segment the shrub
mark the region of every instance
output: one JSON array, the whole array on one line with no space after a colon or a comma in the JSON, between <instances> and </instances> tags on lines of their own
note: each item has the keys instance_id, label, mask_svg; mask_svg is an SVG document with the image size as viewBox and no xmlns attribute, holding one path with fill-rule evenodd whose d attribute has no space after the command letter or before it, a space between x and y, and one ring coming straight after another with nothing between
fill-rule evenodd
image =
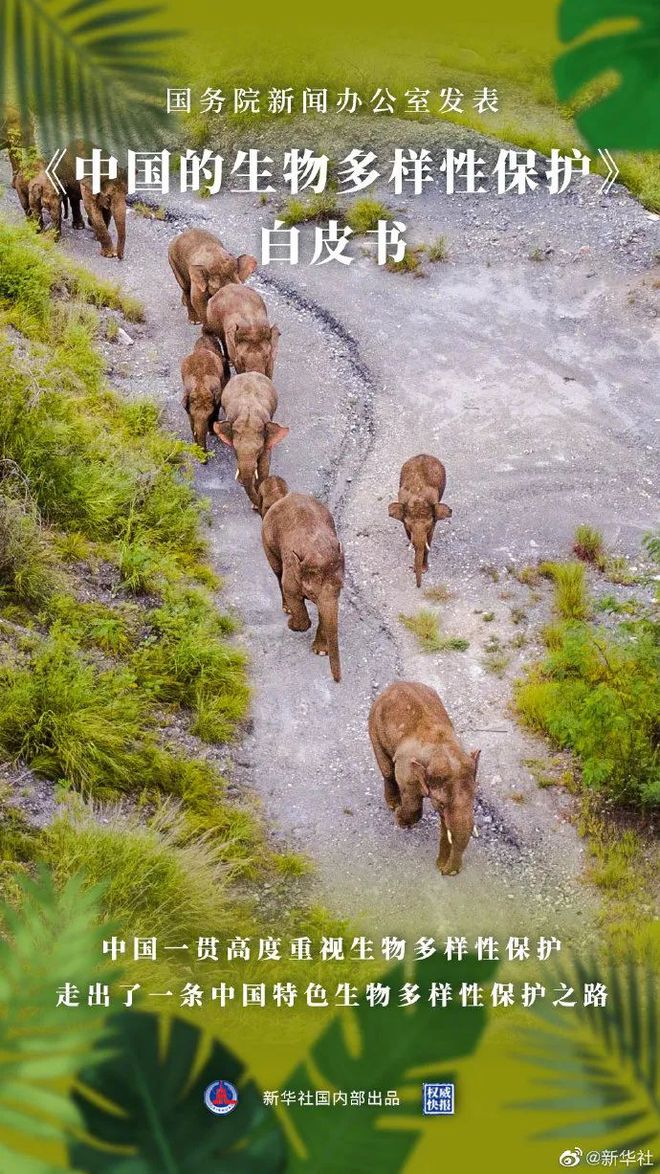
<instances>
[{"instance_id":1,"label":"shrub","mask_svg":"<svg viewBox=\"0 0 660 1174\"><path fill-rule=\"evenodd\" d=\"M46 601L54 589L56 581L54 562L49 546L39 525L37 516L27 501L23 502L1 494L3 485L0 480L0 603L6 599L27 605L40 606Z\"/></svg>"},{"instance_id":2,"label":"shrub","mask_svg":"<svg viewBox=\"0 0 660 1174\"><path fill-rule=\"evenodd\" d=\"M660 732L660 690L658 686L657 632L644 620L622 625L614 637L602 629L579 623L567 623L546 659L530 670L526 678L517 684L515 694L517 712L526 726L549 737L557 746L574 751L580 760L584 785L602 790L617 801L651 805L660 801L660 780L658 774L658 736Z\"/></svg>"}]
</instances>

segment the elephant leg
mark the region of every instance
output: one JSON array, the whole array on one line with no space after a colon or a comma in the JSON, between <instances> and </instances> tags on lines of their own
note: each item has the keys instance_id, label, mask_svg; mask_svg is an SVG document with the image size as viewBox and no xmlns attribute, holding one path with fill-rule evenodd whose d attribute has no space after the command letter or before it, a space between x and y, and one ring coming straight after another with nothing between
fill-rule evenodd
<instances>
[{"instance_id":1,"label":"elephant leg","mask_svg":"<svg viewBox=\"0 0 660 1174\"><path fill-rule=\"evenodd\" d=\"M285 610L289 612L290 618L287 626L293 631L305 632L310 628L311 623L302 592L298 575L289 567L284 566L282 578L282 592Z\"/></svg>"},{"instance_id":2,"label":"elephant leg","mask_svg":"<svg viewBox=\"0 0 660 1174\"><path fill-rule=\"evenodd\" d=\"M107 257L113 257L115 253L111 237L106 226L97 201L89 188L84 184L82 190L84 207L90 224L101 246L101 255Z\"/></svg>"},{"instance_id":3,"label":"elephant leg","mask_svg":"<svg viewBox=\"0 0 660 1174\"><path fill-rule=\"evenodd\" d=\"M123 192L119 192L113 196L111 204L110 212L114 221L117 234L117 247L116 251L118 259L122 260L124 256L126 235L126 201Z\"/></svg>"},{"instance_id":4,"label":"elephant leg","mask_svg":"<svg viewBox=\"0 0 660 1174\"><path fill-rule=\"evenodd\" d=\"M81 211L81 197L69 196L69 200L71 208L72 222L73 228L77 230L84 229L85 226Z\"/></svg>"},{"instance_id":5,"label":"elephant leg","mask_svg":"<svg viewBox=\"0 0 660 1174\"><path fill-rule=\"evenodd\" d=\"M280 590L282 602L282 610L288 614L288 610L285 599L282 583L282 563L278 555L270 548L264 545L264 548L267 560L277 579Z\"/></svg>"},{"instance_id":6,"label":"elephant leg","mask_svg":"<svg viewBox=\"0 0 660 1174\"><path fill-rule=\"evenodd\" d=\"M111 213L109 208L101 207L101 212L106 228L109 228L111 219Z\"/></svg>"},{"instance_id":7,"label":"elephant leg","mask_svg":"<svg viewBox=\"0 0 660 1174\"><path fill-rule=\"evenodd\" d=\"M324 630L323 620L321 614L319 614L317 629L313 642L312 647L313 652L318 655L328 655L329 651L327 637Z\"/></svg>"},{"instance_id":8,"label":"elephant leg","mask_svg":"<svg viewBox=\"0 0 660 1174\"><path fill-rule=\"evenodd\" d=\"M396 810L400 805L401 801L401 797L395 776L394 765L392 760L381 747L372 743L377 763L383 777L384 783L384 797L386 805L392 810Z\"/></svg>"}]
</instances>

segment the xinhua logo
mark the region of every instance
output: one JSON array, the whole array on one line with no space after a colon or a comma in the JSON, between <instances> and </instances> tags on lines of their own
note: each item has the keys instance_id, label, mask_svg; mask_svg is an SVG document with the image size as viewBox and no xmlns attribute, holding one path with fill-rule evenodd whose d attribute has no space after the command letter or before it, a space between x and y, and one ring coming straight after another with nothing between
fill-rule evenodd
<instances>
[{"instance_id":1,"label":"xinhua logo","mask_svg":"<svg viewBox=\"0 0 660 1174\"><path fill-rule=\"evenodd\" d=\"M422 1107L424 1115L454 1115L454 1094L455 1088L453 1083L423 1083L423 1098Z\"/></svg>"},{"instance_id":2,"label":"xinhua logo","mask_svg":"<svg viewBox=\"0 0 660 1174\"><path fill-rule=\"evenodd\" d=\"M217 1115L226 1115L234 1110L238 1103L238 1094L234 1085L226 1080L216 1080L207 1087L204 1094L204 1102L209 1111Z\"/></svg>"}]
</instances>

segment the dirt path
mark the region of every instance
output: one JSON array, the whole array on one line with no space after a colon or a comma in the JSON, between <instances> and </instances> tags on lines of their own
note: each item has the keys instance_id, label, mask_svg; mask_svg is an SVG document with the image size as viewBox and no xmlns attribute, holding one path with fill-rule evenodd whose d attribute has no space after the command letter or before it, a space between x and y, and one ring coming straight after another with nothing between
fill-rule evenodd
<instances>
[{"instance_id":1,"label":"dirt path","mask_svg":"<svg viewBox=\"0 0 660 1174\"><path fill-rule=\"evenodd\" d=\"M326 661L310 654L311 636L289 633L280 610L277 587L261 551L259 523L233 478L232 460L225 448L197 473L198 488L211 502L210 548L227 585L223 599L242 617L255 691L249 732L235 754L235 773L258 794L277 833L316 862L318 895L332 910L377 931L493 930L505 923L526 933L582 925L595 909L595 895L580 880L584 853L555 792L538 789L523 759L543 755L543 747L521 733L505 711L512 678L536 646L512 650L509 641L539 625L543 609L504 567L566 552L579 522L597 524L622 551L634 554L652 519L653 389L658 353L650 278L658 225L622 191L604 202L594 179L576 197L444 202L432 195L415 202L411 224L425 241L445 232L451 248L451 263L430 266L425 280L388 274L363 256L349 269L275 266L254 281L282 332L276 382L281 397L278 418L292 430L275 453L274 470L332 506L345 547L348 571L340 624L345 680L335 687ZM367 711L376 693L398 674L438 687L465 745L482 747L478 820L481 838L470 846L460 878L444 879L434 869L437 827L430 814L411 833L398 830L386 808L366 732ZM224 196L219 201L171 197L168 223L129 215L127 255L121 267L100 258L91 234L67 234L63 247L103 277L117 278L147 306L147 324L133 330L135 346L107 345L112 381L129 395L154 395L163 405L168 426L187 437L187 420L180 406L179 362L198 334L188 325L166 259L167 240L187 226L204 222L233 250L258 252L259 228L273 223L273 210L248 197ZM386 516L404 458L422 450L438 453L447 465L452 524L438 527L427 585L446 584L453 596L441 609L443 627L470 640L468 652L421 656L397 618L425 604L414 585L402 529ZM502 680L485 670L483 645L495 633L512 660ZM510 610L517 606L530 618L513 623ZM540 246L548 260L535 263L528 254Z\"/></svg>"}]
</instances>

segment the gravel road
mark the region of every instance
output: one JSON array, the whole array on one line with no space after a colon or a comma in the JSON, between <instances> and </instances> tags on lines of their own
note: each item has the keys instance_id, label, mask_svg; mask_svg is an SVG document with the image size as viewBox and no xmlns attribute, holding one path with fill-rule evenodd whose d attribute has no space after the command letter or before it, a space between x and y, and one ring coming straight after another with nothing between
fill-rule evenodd
<instances>
[{"instance_id":1,"label":"gravel road","mask_svg":"<svg viewBox=\"0 0 660 1174\"><path fill-rule=\"evenodd\" d=\"M568 819L568 800L560 791L538 788L524 760L544 757L545 745L520 732L506 708L520 666L539 652L534 636L548 606L505 571L547 555L566 556L576 524L594 523L617 551L636 556L642 535L654 521L653 444L658 415L657 220L619 188L602 197L596 177L563 196L452 197L432 191L397 208L412 241L447 237L449 261L426 266L423 278L387 273L363 254L348 268L274 265L253 278L282 334L275 380L281 400L277 418L291 429L272 466L296 489L315 493L333 509L346 554L347 578L340 614L344 681L333 684L326 660L311 655L311 634L291 634L281 613L277 586L261 551L260 523L234 479L231 453L220 445L197 474L198 490L211 501L211 556L226 581L222 601L241 617L255 694L248 731L234 754L234 774L260 801L277 837L315 861L314 890L330 909L376 932L494 931L575 933L593 921L598 899L582 877L585 851ZM164 223L129 212L127 255L122 264L101 259L91 233L66 233L62 247L103 277L118 279L146 305L147 323L131 330L135 345L105 344L112 383L131 396L151 395L162 404L166 425L187 438L187 419L180 405L179 364L198 334L187 322L166 258L167 242L179 231L198 223L217 232L231 250L259 252L260 228L272 225L277 199L264 206L253 196L223 194L220 198L167 197ZM466 747L481 746L478 830L459 877L443 878L434 869L438 825L429 813L414 830L399 830L386 806L365 728L369 705L379 690L399 675L436 686ZM420 451L436 453L446 464L452 521L438 526L424 588L445 584L452 597L438 608L444 630L470 640L467 652L421 655L398 619L430 604L416 590L402 527L387 517L402 461ZM494 635L511 658L501 678L486 670L484 646Z\"/></svg>"}]
</instances>

